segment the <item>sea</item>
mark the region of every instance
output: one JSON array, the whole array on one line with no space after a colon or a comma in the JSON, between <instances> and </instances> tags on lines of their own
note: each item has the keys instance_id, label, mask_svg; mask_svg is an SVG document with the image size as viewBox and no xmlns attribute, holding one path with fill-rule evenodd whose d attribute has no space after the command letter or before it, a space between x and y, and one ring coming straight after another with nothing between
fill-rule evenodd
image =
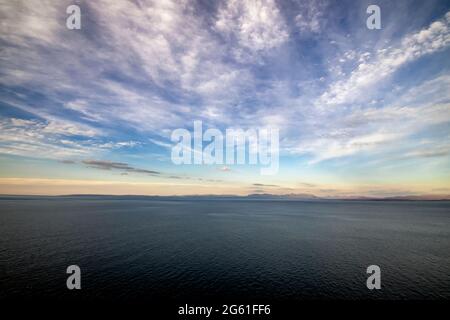
<instances>
[{"instance_id":1,"label":"sea","mask_svg":"<svg viewBox=\"0 0 450 320\"><path fill-rule=\"evenodd\" d=\"M2 196L0 200L0 301L35 299L66 301L72 300L121 302L134 301L176 301L181 303L208 301L250 301L365 300L450 300L450 201L434 201L281 200L160 198L83 196L59 197L36 197ZM80 267L81 290L67 290L67 268L72 265ZM380 268L381 289L369 290L366 283L369 276L366 269L373 264Z\"/></svg>"}]
</instances>

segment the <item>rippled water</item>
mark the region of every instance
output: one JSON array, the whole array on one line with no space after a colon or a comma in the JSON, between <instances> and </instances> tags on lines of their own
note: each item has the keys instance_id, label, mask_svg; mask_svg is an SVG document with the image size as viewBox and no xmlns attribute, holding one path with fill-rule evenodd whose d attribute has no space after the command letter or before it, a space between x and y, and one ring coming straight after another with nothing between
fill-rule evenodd
<instances>
[{"instance_id":1,"label":"rippled water","mask_svg":"<svg viewBox=\"0 0 450 320\"><path fill-rule=\"evenodd\" d=\"M204 200L177 200L173 201L67 197L63 198L0 198L0 298L42 298L61 299L70 298L75 293L66 289L66 266L73 264L79 265L82 272L82 290L78 294L82 299L97 300L214 299L274 299L278 301L288 301L296 299L437 299L450 299L450 202L298 201ZM380 265L382 272L382 291L369 291L366 287L366 267L372 264Z\"/></svg>"}]
</instances>

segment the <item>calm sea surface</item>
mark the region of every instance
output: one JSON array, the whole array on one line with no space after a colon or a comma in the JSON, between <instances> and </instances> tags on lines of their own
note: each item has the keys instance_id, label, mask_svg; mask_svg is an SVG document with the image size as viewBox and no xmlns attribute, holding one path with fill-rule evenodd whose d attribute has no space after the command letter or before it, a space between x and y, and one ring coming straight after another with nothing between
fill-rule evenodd
<instances>
[{"instance_id":1,"label":"calm sea surface","mask_svg":"<svg viewBox=\"0 0 450 320\"><path fill-rule=\"evenodd\" d=\"M95 300L144 300L173 299L183 301L189 299L274 299L278 301L307 299L450 299L450 202L313 201L215 200L162 200L90 198L65 197L61 198L30 198L0 198L0 298L31 298L68 299L76 293L80 299ZM75 293L66 289L66 267L73 264L80 265L82 276L82 290ZM366 287L366 267L372 264L380 265L382 273L382 291L369 291Z\"/></svg>"}]
</instances>

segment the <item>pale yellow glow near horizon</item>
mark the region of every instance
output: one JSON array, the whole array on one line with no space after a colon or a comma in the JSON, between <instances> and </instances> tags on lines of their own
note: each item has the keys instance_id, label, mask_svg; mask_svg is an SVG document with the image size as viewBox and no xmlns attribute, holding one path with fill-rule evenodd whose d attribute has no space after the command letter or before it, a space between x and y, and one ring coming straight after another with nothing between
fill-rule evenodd
<instances>
[{"instance_id":1,"label":"pale yellow glow near horizon","mask_svg":"<svg viewBox=\"0 0 450 320\"><path fill-rule=\"evenodd\" d=\"M231 194L242 195L246 194L242 186L236 185L220 184L176 183L158 183L136 182L110 181L76 180L54 179L14 178L0 178L0 194L23 195L56 195L79 194L97 194L120 195L182 195L205 194Z\"/></svg>"},{"instance_id":2,"label":"pale yellow glow near horizon","mask_svg":"<svg viewBox=\"0 0 450 320\"><path fill-rule=\"evenodd\" d=\"M186 182L179 181L175 183L166 182L133 182L98 180L41 179L37 178L0 178L0 194L7 195L57 195L80 194L127 195L159 195L163 196L176 195L247 195L255 192L255 188L250 185L240 183ZM310 188L293 188L288 186L272 187L259 187L264 193L279 194L310 194L323 197L331 197L372 196L377 194L386 196L397 195L404 193L426 195L450 195L449 187L437 188L428 184L406 185L391 184L375 185L366 184L362 185L329 184L317 186Z\"/></svg>"}]
</instances>

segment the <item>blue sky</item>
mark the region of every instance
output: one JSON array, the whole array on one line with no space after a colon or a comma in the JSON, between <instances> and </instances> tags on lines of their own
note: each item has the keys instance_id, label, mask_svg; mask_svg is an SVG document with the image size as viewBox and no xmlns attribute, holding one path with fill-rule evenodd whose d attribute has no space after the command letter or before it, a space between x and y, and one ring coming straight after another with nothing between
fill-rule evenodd
<instances>
[{"instance_id":1,"label":"blue sky","mask_svg":"<svg viewBox=\"0 0 450 320\"><path fill-rule=\"evenodd\" d=\"M308 193L330 197L426 194L450 194L450 3L446 1L95 1L2 1L0 5L0 44L0 193L62 194L67 193L164 194L244 194L258 192L283 193ZM202 120L205 127L226 128L276 127L280 129L280 170L276 176L260 176L258 168L250 166L175 166L170 160L170 133L177 128L192 129L194 120ZM81 7L82 30L68 30L65 25L67 6L75 3ZM369 30L366 26L367 8L371 3L381 7L381 30Z\"/></svg>"}]
</instances>

